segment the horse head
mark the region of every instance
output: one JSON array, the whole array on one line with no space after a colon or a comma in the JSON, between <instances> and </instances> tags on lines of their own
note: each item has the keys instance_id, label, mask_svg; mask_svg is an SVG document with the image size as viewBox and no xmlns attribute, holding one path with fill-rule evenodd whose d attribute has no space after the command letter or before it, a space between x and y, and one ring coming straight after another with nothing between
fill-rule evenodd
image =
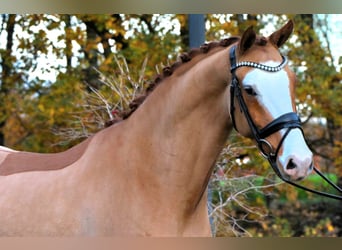
<instances>
[{"instance_id":1,"label":"horse head","mask_svg":"<svg viewBox=\"0 0 342 250\"><path fill-rule=\"evenodd\" d=\"M267 158L278 175L282 178L289 180L300 180L307 176L311 171L313 167L313 155L306 143L301 126L300 120L296 112L295 97L295 91L296 77L287 64L287 59L279 53L279 48L285 43L291 34L293 29L293 22L289 21L286 25L266 38L257 35L251 27L244 32L238 44L230 49L230 58L232 78L231 87L231 117L234 126L242 135L253 138L256 142L263 156Z\"/></svg>"}]
</instances>

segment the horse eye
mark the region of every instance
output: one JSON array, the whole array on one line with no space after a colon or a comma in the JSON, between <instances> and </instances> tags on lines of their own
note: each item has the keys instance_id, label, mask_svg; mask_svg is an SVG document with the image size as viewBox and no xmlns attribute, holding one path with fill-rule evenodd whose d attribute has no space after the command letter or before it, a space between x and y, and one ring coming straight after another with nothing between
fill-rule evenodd
<instances>
[{"instance_id":1,"label":"horse eye","mask_svg":"<svg viewBox=\"0 0 342 250\"><path fill-rule=\"evenodd\" d=\"M256 96L257 94L255 90L254 91L253 87L249 86L245 86L247 87L244 87L244 89L248 95L252 96Z\"/></svg>"}]
</instances>

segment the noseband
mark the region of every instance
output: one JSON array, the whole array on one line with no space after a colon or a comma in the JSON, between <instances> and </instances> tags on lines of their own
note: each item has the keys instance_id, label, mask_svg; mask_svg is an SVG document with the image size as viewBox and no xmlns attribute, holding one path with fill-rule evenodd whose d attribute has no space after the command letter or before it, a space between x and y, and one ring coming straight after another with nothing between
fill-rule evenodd
<instances>
[{"instance_id":1,"label":"noseband","mask_svg":"<svg viewBox=\"0 0 342 250\"><path fill-rule=\"evenodd\" d=\"M246 119L252 134L262 155L267 159L275 172L281 179L287 183L310 192L331 198L342 200L342 196L332 194L310 189L288 180L282 176L276 162L279 151L286 137L292 129L300 129L304 137L304 135L299 116L294 112L290 112L282 115L271 122L263 128L260 129L256 126L251 117L247 106L244 100L238 78L236 77L235 70L241 67L249 67L258 69L269 72L277 72L283 69L287 63L287 59L282 54L282 61L278 66L274 67L269 66L254 62L245 61L237 62L236 57L236 46L233 46L230 50L230 59L232 79L230 87L230 115L234 127L238 132L235 119L235 97L237 100L241 111L244 115ZM275 150L265 138L285 128L286 130ZM313 167L314 171L327 182L338 191L342 193L342 189L333 183L323 175L320 171Z\"/></svg>"}]
</instances>

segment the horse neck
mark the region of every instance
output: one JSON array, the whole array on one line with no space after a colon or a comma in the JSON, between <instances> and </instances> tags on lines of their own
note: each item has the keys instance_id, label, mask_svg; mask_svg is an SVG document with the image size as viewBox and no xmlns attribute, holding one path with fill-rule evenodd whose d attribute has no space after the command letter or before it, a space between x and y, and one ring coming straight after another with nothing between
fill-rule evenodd
<instances>
[{"instance_id":1,"label":"horse neck","mask_svg":"<svg viewBox=\"0 0 342 250\"><path fill-rule=\"evenodd\" d=\"M227 49L221 50L212 54L193 62L196 65L182 65L190 68L186 72L182 72L182 67L175 71L173 75L164 79L162 83L158 86L128 120L130 133L130 140L135 143L133 148L131 145L131 163L137 161L135 172L142 182L149 183L154 196L160 195L166 197L171 203L187 194L187 201L189 208L199 202L206 188L214 163L226 140L230 127L228 108L229 98L227 87L229 75L228 54Z\"/></svg>"}]
</instances>

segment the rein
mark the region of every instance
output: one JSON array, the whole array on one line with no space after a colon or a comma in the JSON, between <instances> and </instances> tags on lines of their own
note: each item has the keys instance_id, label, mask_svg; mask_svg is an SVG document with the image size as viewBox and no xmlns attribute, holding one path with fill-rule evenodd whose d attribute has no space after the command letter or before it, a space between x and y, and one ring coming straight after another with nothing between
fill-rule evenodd
<instances>
[{"instance_id":1,"label":"rein","mask_svg":"<svg viewBox=\"0 0 342 250\"><path fill-rule=\"evenodd\" d=\"M245 61L237 62L236 57L236 46L233 46L230 50L229 54L231 67L230 71L232 75L232 79L230 87L230 114L233 125L236 131L238 131L236 124L234 113L235 113L235 98L237 99L241 111L244 115L250 128L252 134L262 155L268 160L271 166L280 179L289 184L315 194L339 200L342 200L342 195L337 195L320 191L314 190L291 181L282 176L277 165L276 160L280 149L286 137L292 129L298 129L304 134L299 116L294 112L290 112L282 115L274 120L263 128L261 130L256 126L251 117L247 106L243 98L242 92L237 78L235 72L239 67L251 67L270 72L277 72L284 68L287 63L287 58L282 55L282 61L278 66L274 67L269 66L254 62ZM282 129L286 129L285 134L284 134L275 150L272 146L266 139L269 136L277 132ZM342 189L336 185L326 177L317 169L313 166L314 171L326 182L336 190L342 194Z\"/></svg>"}]
</instances>

